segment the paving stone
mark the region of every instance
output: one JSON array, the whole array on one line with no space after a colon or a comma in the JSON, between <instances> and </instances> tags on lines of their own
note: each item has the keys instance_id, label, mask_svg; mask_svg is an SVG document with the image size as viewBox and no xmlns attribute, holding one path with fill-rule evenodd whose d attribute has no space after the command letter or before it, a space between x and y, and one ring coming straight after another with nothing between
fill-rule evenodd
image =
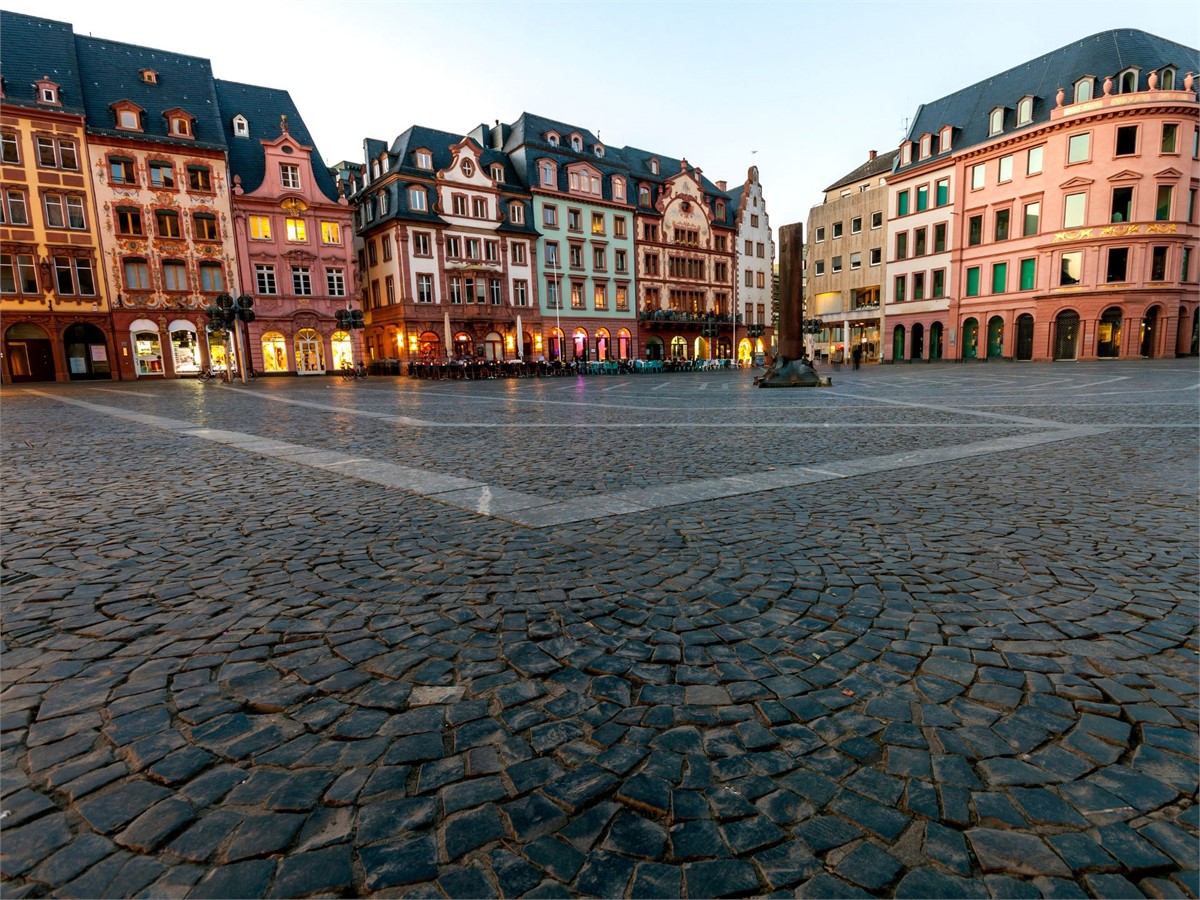
<instances>
[{"instance_id":1,"label":"paving stone","mask_svg":"<svg viewBox=\"0 0 1200 900\"><path fill-rule=\"evenodd\" d=\"M812 900L824 900L824 898L869 898L873 896L860 888L828 873L823 873L817 875L799 887L793 895L799 898L812 898Z\"/></svg>"},{"instance_id":2,"label":"paving stone","mask_svg":"<svg viewBox=\"0 0 1200 900\"><path fill-rule=\"evenodd\" d=\"M602 850L598 850L589 855L579 872L575 884L576 889L585 896L608 897L623 897L635 869L635 860Z\"/></svg>"},{"instance_id":3,"label":"paving stone","mask_svg":"<svg viewBox=\"0 0 1200 900\"><path fill-rule=\"evenodd\" d=\"M927 867L920 867L912 870L903 877L896 887L894 896L898 898L927 898L931 900L938 898L986 898L990 895L982 881L944 874Z\"/></svg>"},{"instance_id":4,"label":"paving stone","mask_svg":"<svg viewBox=\"0 0 1200 900\"><path fill-rule=\"evenodd\" d=\"M465 854L492 841L500 840L507 834L497 808L492 805L485 805L447 818L444 827L444 838L446 854L449 860L457 860Z\"/></svg>"},{"instance_id":5,"label":"paving stone","mask_svg":"<svg viewBox=\"0 0 1200 900\"><path fill-rule=\"evenodd\" d=\"M683 868L684 879L689 896L714 898L731 896L760 891L761 881L755 868L749 861L729 860L708 861L684 863Z\"/></svg>"},{"instance_id":6,"label":"paving stone","mask_svg":"<svg viewBox=\"0 0 1200 900\"><path fill-rule=\"evenodd\" d=\"M1100 826L1096 831L1098 842L1105 851L1121 863L1126 872L1135 872L1171 865L1171 859L1162 853L1123 821Z\"/></svg>"},{"instance_id":7,"label":"paving stone","mask_svg":"<svg viewBox=\"0 0 1200 900\"><path fill-rule=\"evenodd\" d=\"M270 855L288 847L304 822L305 816L293 814L269 813L246 816L223 853L223 862L233 863L246 859Z\"/></svg>"},{"instance_id":8,"label":"paving stone","mask_svg":"<svg viewBox=\"0 0 1200 900\"><path fill-rule=\"evenodd\" d=\"M310 852L290 854L279 860L277 872L269 896L278 897L302 897L335 894L351 889L353 883L352 852L349 844L345 843Z\"/></svg>"},{"instance_id":9,"label":"paving stone","mask_svg":"<svg viewBox=\"0 0 1200 900\"><path fill-rule=\"evenodd\" d=\"M272 860L249 860L213 869L188 892L188 898L196 898L260 897L265 896L276 867Z\"/></svg>"},{"instance_id":10,"label":"paving stone","mask_svg":"<svg viewBox=\"0 0 1200 900\"><path fill-rule=\"evenodd\" d=\"M500 848L489 852L488 859L502 896L520 896L532 889L541 881L541 874L538 869L508 850Z\"/></svg>"},{"instance_id":11,"label":"paving stone","mask_svg":"<svg viewBox=\"0 0 1200 900\"><path fill-rule=\"evenodd\" d=\"M682 896L682 868L675 866L650 862L644 862L637 865L629 895L634 900L650 900L654 898Z\"/></svg>"},{"instance_id":12,"label":"paving stone","mask_svg":"<svg viewBox=\"0 0 1200 900\"><path fill-rule=\"evenodd\" d=\"M1047 836L1047 841L1055 851L1071 868L1076 873L1091 871L1113 871L1119 868L1118 863L1107 853L1089 835L1076 833L1065 833Z\"/></svg>"},{"instance_id":13,"label":"paving stone","mask_svg":"<svg viewBox=\"0 0 1200 900\"><path fill-rule=\"evenodd\" d=\"M388 843L359 848L357 853L364 875L364 885L370 892L428 881L437 877L437 864L438 856L436 842L432 836L424 835L402 843Z\"/></svg>"},{"instance_id":14,"label":"paving stone","mask_svg":"<svg viewBox=\"0 0 1200 900\"><path fill-rule=\"evenodd\" d=\"M890 854L868 842L863 842L847 855L834 870L837 875L846 880L868 890L880 890L892 882L903 867L900 861Z\"/></svg>"},{"instance_id":15,"label":"paving stone","mask_svg":"<svg viewBox=\"0 0 1200 900\"><path fill-rule=\"evenodd\" d=\"M530 861L560 881L571 882L582 865L585 858L583 854L565 842L550 836L544 836L525 846L525 853Z\"/></svg>"},{"instance_id":16,"label":"paving stone","mask_svg":"<svg viewBox=\"0 0 1200 900\"><path fill-rule=\"evenodd\" d=\"M447 897L454 898L490 898L498 896L491 884L479 869L469 866L444 872L438 879L438 884Z\"/></svg>"},{"instance_id":17,"label":"paving stone","mask_svg":"<svg viewBox=\"0 0 1200 900\"><path fill-rule=\"evenodd\" d=\"M171 792L164 787L140 780L134 780L120 784L113 788L88 798L77 805L78 811L94 830L101 833L112 833L139 816L155 804L171 796Z\"/></svg>"},{"instance_id":18,"label":"paving stone","mask_svg":"<svg viewBox=\"0 0 1200 900\"><path fill-rule=\"evenodd\" d=\"M985 872L1005 872L1018 875L1036 876L1041 875L1069 877L1071 873L1070 868L1039 838L1033 835L1010 831L977 828L965 832L977 859Z\"/></svg>"},{"instance_id":19,"label":"paving stone","mask_svg":"<svg viewBox=\"0 0 1200 900\"><path fill-rule=\"evenodd\" d=\"M117 844L140 853L150 853L189 823L194 820L195 815L191 805L180 799L171 797L156 804L139 816L114 838Z\"/></svg>"}]
</instances>

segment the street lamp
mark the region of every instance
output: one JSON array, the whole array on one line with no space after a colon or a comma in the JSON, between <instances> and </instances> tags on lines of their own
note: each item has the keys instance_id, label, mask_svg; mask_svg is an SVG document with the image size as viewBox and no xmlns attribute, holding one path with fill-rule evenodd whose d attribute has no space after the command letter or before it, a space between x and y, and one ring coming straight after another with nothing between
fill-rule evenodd
<instances>
[{"instance_id":1,"label":"street lamp","mask_svg":"<svg viewBox=\"0 0 1200 900\"><path fill-rule=\"evenodd\" d=\"M818 318L803 319L802 326L803 333L809 336L809 353L810 359L815 357L815 341L816 337L824 328L824 324L822 320Z\"/></svg>"},{"instance_id":2,"label":"street lamp","mask_svg":"<svg viewBox=\"0 0 1200 900\"><path fill-rule=\"evenodd\" d=\"M718 327L715 313L709 311L706 316L700 330L702 335L709 340L709 359L715 359L715 352L713 346L716 337L718 333Z\"/></svg>"},{"instance_id":3,"label":"street lamp","mask_svg":"<svg viewBox=\"0 0 1200 900\"><path fill-rule=\"evenodd\" d=\"M354 363L354 348L353 331L365 328L364 314L361 309L346 308L337 310L335 316L338 328L351 332L352 350L352 356L351 361L353 370L357 373L359 369L358 365ZM363 366L365 367L365 360Z\"/></svg>"},{"instance_id":4,"label":"street lamp","mask_svg":"<svg viewBox=\"0 0 1200 900\"><path fill-rule=\"evenodd\" d=\"M249 324L255 320L253 309L253 298L244 294L235 299L228 292L217 295L214 303L205 309L210 320L209 331L226 331L232 327L235 339L234 354L239 363L242 383L246 384L247 379L246 366L244 362L246 356L242 340L241 323Z\"/></svg>"}]
</instances>

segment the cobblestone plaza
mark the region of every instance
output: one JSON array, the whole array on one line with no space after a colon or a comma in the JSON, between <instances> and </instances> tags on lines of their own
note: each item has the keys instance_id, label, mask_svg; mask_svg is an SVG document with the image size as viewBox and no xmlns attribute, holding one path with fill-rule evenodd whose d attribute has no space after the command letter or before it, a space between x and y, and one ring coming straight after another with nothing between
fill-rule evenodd
<instances>
[{"instance_id":1,"label":"cobblestone plaza","mask_svg":"<svg viewBox=\"0 0 1200 900\"><path fill-rule=\"evenodd\" d=\"M9 386L3 390L3 603L0 862L4 896L116 897L397 896L1197 897L1198 538L1200 375L1194 359L1141 362L886 367L833 373L833 388L756 391L749 372L450 382L263 378L245 387L180 381Z\"/></svg>"}]
</instances>

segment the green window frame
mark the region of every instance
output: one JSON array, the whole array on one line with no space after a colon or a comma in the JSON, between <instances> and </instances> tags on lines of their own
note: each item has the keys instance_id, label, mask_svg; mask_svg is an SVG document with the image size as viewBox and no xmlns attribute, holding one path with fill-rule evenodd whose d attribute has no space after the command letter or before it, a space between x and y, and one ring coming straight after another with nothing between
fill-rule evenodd
<instances>
[{"instance_id":1,"label":"green window frame","mask_svg":"<svg viewBox=\"0 0 1200 900\"><path fill-rule=\"evenodd\" d=\"M902 216L907 215L909 211L909 191L905 190L898 194L897 215Z\"/></svg>"},{"instance_id":2,"label":"green window frame","mask_svg":"<svg viewBox=\"0 0 1200 900\"><path fill-rule=\"evenodd\" d=\"M1007 292L1007 262L993 264L992 269L992 294L998 294Z\"/></svg>"},{"instance_id":3,"label":"green window frame","mask_svg":"<svg viewBox=\"0 0 1200 900\"><path fill-rule=\"evenodd\" d=\"M917 188L916 193L916 210L919 212L928 209L929 189L927 185L922 185Z\"/></svg>"},{"instance_id":4,"label":"green window frame","mask_svg":"<svg viewBox=\"0 0 1200 900\"><path fill-rule=\"evenodd\" d=\"M1020 291L1034 290L1036 281L1036 258L1028 258L1020 260Z\"/></svg>"},{"instance_id":5,"label":"green window frame","mask_svg":"<svg viewBox=\"0 0 1200 900\"><path fill-rule=\"evenodd\" d=\"M938 207L947 205L948 201L949 179L940 179L936 184L936 195L935 202Z\"/></svg>"},{"instance_id":6,"label":"green window frame","mask_svg":"<svg viewBox=\"0 0 1200 900\"><path fill-rule=\"evenodd\" d=\"M979 296L980 292L980 267L976 266L967 268L967 278L966 295L972 297Z\"/></svg>"}]
</instances>

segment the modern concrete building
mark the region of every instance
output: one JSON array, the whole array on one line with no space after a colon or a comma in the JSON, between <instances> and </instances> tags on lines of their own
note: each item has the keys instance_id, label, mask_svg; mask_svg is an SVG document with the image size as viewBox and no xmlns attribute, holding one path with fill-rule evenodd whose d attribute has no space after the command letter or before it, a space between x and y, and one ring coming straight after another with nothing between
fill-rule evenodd
<instances>
[{"instance_id":1,"label":"modern concrete building","mask_svg":"<svg viewBox=\"0 0 1200 900\"><path fill-rule=\"evenodd\" d=\"M919 108L888 185L892 254L885 298L887 359L978 359L1061 360L1195 354L1200 343L1197 196L1200 185L1200 112L1192 73L1200 70L1199 51L1137 30L1123 29L1090 36ZM942 247L936 230L944 223L946 242ZM925 253L915 252L922 235Z\"/></svg>"},{"instance_id":2,"label":"modern concrete building","mask_svg":"<svg viewBox=\"0 0 1200 900\"><path fill-rule=\"evenodd\" d=\"M887 268L887 179L898 153L878 154L871 150L867 161L825 189L824 203L811 209L807 226L807 301L806 318L818 318L825 328L813 336L813 349L820 358L842 363L858 347L863 361L878 361L882 329L881 299Z\"/></svg>"}]
</instances>

